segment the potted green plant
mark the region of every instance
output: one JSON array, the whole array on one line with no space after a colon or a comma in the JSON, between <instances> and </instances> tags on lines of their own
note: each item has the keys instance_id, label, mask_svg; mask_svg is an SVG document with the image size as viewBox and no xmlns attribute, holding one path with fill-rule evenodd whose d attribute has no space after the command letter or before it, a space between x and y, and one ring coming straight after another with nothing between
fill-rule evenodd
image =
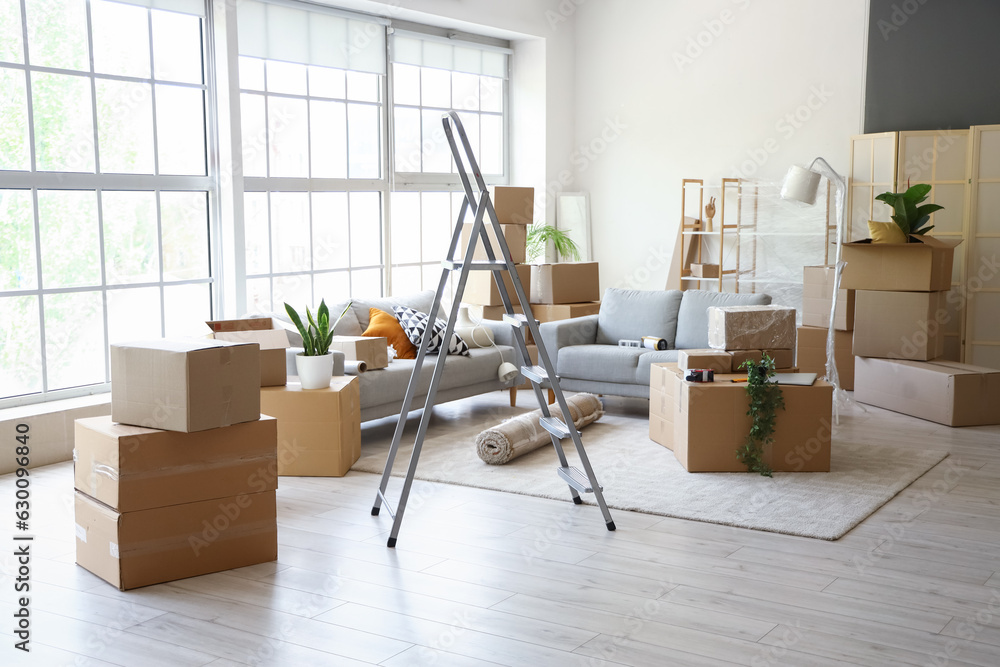
<instances>
[{"instance_id":1,"label":"potted green plant","mask_svg":"<svg viewBox=\"0 0 1000 667\"><path fill-rule=\"evenodd\" d=\"M307 323L304 324L300 316L289 303L284 303L286 311L302 337L304 350L296 356L296 366L302 389L319 389L329 387L332 378L333 364L333 356L329 349L333 338L335 328L351 306L350 301L337 320L331 326L329 309L322 299L315 318L310 310L306 307Z\"/></svg>"},{"instance_id":2,"label":"potted green plant","mask_svg":"<svg viewBox=\"0 0 1000 667\"><path fill-rule=\"evenodd\" d=\"M542 223L537 223L529 226L527 235L526 248L527 263L544 263L547 244L552 243L558 255L570 258L574 261L579 261L580 257L578 247L574 240L564 231L558 229L553 226Z\"/></svg>"},{"instance_id":3,"label":"potted green plant","mask_svg":"<svg viewBox=\"0 0 1000 667\"><path fill-rule=\"evenodd\" d=\"M932 186L928 184L918 184L910 187L905 192L899 193L886 192L876 196L877 200L882 201L893 208L892 220L901 230L908 243L917 241L910 235L924 235L935 227L925 226L933 212L944 209L942 205L934 204L926 204L917 206L927 198Z\"/></svg>"}]
</instances>

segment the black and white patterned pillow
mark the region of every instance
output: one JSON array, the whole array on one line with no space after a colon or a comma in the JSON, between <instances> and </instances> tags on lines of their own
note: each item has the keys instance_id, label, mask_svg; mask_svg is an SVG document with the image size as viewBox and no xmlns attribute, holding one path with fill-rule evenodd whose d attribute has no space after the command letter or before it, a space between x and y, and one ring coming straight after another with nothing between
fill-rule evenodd
<instances>
[{"instance_id":1,"label":"black and white patterned pillow","mask_svg":"<svg viewBox=\"0 0 1000 667\"><path fill-rule=\"evenodd\" d=\"M394 306L393 311L410 342L419 348L429 318L427 314L408 307ZM443 338L446 330L447 324L442 318L436 318L428 345L427 353L436 354L442 346ZM467 344L458 334L453 332L448 349L448 354L469 356L470 352Z\"/></svg>"}]
</instances>

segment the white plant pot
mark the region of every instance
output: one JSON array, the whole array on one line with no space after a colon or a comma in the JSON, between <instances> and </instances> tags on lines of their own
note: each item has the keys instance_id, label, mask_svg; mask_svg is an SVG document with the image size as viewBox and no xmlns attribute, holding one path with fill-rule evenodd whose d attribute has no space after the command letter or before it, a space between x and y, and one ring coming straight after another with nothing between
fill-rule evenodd
<instances>
[{"instance_id":1,"label":"white plant pot","mask_svg":"<svg viewBox=\"0 0 1000 667\"><path fill-rule=\"evenodd\" d=\"M296 357L296 366L302 389L321 389L329 387L333 376L333 353L319 356L306 356L300 352Z\"/></svg>"}]
</instances>

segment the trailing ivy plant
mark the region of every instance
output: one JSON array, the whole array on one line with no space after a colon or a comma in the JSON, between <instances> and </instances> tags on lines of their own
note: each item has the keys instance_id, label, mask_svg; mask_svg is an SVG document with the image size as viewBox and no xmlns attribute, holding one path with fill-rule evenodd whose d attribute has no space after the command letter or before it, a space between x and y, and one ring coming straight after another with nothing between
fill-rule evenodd
<instances>
[{"instance_id":1,"label":"trailing ivy plant","mask_svg":"<svg viewBox=\"0 0 1000 667\"><path fill-rule=\"evenodd\" d=\"M752 419L752 425L744 445L737 450L737 459L747 466L748 472L757 472L764 476L772 477L772 470L764 459L764 448L773 442L773 435L778 408L785 409L781 387L770 379L775 375L773 359L764 353L760 364L747 359L740 368L745 369L748 377L746 390L749 400L749 409L747 413Z\"/></svg>"}]
</instances>

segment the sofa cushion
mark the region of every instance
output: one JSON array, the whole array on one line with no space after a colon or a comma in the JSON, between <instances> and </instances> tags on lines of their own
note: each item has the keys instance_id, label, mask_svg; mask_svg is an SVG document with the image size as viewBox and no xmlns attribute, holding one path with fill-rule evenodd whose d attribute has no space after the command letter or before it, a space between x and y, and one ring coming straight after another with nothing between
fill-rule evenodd
<instances>
[{"instance_id":1,"label":"sofa cushion","mask_svg":"<svg viewBox=\"0 0 1000 667\"><path fill-rule=\"evenodd\" d=\"M676 349L701 349L708 348L708 308L714 306L734 306L767 305L771 304L771 296L764 294L741 294L695 290L683 291L677 318Z\"/></svg>"},{"instance_id":2,"label":"sofa cushion","mask_svg":"<svg viewBox=\"0 0 1000 667\"><path fill-rule=\"evenodd\" d=\"M426 313L405 306L395 306L393 312L410 341L416 346L420 345L428 325L429 317ZM437 354L444 346L444 338L447 327L447 322L440 318L435 318L428 343L427 354ZM468 346L458 333L453 332L447 346L446 354L468 356Z\"/></svg>"},{"instance_id":3,"label":"sofa cushion","mask_svg":"<svg viewBox=\"0 0 1000 667\"><path fill-rule=\"evenodd\" d=\"M557 363L557 374L561 377L565 377L598 381L635 383L638 358L650 351L642 348L619 347L615 345L590 344L592 345L575 345L563 348L559 352Z\"/></svg>"},{"instance_id":4,"label":"sofa cushion","mask_svg":"<svg viewBox=\"0 0 1000 667\"><path fill-rule=\"evenodd\" d=\"M653 290L647 291L610 288L605 291L599 312L597 334L597 344L617 345L620 339L639 339L645 336L657 336L666 339L669 347L675 347L678 312L682 299L682 293L678 290Z\"/></svg>"},{"instance_id":5,"label":"sofa cushion","mask_svg":"<svg viewBox=\"0 0 1000 667\"><path fill-rule=\"evenodd\" d=\"M400 359L415 359L417 350L408 337L399 321L394 315L371 307L369 325L362 336L383 337L387 339L387 343L392 346L396 353L395 358Z\"/></svg>"},{"instance_id":6,"label":"sofa cushion","mask_svg":"<svg viewBox=\"0 0 1000 667\"><path fill-rule=\"evenodd\" d=\"M392 314L394 306L409 307L421 312L428 313L432 307L435 294L433 290L425 290L420 292L399 296L360 298L353 299L352 309L360 326L358 336L369 325L369 309L373 307ZM444 316L440 311L436 317ZM331 306L331 312L335 310ZM338 328L337 334L341 333Z\"/></svg>"},{"instance_id":7,"label":"sofa cushion","mask_svg":"<svg viewBox=\"0 0 1000 667\"><path fill-rule=\"evenodd\" d=\"M653 363L674 363L678 361L679 351L675 350L658 351L646 350L646 353L639 357L637 366L635 383L649 387L651 373L650 368Z\"/></svg>"}]
</instances>

